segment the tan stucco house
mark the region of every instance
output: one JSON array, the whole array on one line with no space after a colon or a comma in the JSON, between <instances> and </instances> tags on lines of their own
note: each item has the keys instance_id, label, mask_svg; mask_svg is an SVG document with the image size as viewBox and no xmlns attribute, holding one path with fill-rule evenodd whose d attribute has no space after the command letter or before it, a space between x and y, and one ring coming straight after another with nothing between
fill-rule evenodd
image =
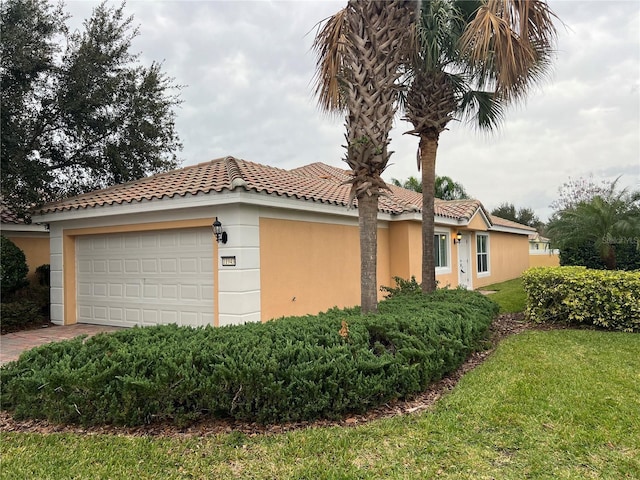
<instances>
[{"instance_id":1,"label":"tan stucco house","mask_svg":"<svg viewBox=\"0 0 640 480\"><path fill-rule=\"evenodd\" d=\"M334 306L351 306L360 303L359 239L357 205L349 206L348 172L319 162L289 171L230 157L226 157L104 189L44 206L36 217L50 228L52 321L61 325L82 322L124 326L175 323L182 325L225 325L267 320L284 315L312 314ZM438 284L473 288L517 277L528 267L528 236L533 229L516 223L490 216L478 200L436 201L436 259ZM392 185L387 196L380 198L378 220L378 284L393 285L393 276L421 278L421 195ZM215 239L211 225L217 220L221 225L220 242Z\"/></svg>"}]
</instances>

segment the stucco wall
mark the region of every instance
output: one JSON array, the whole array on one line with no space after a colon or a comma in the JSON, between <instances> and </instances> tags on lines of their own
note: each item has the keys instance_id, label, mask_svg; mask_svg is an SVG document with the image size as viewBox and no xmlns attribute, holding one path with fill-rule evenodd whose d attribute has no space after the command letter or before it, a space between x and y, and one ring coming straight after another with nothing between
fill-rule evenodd
<instances>
[{"instance_id":1,"label":"stucco wall","mask_svg":"<svg viewBox=\"0 0 640 480\"><path fill-rule=\"evenodd\" d=\"M261 308L263 321L282 316L312 314L329 309L334 306L346 307L360 304L360 277L359 232L357 224L352 225L299 221L270 218L260 218L260 246ZM389 228L378 228L378 264L377 279L379 285L390 285L389 254ZM379 299L384 296L379 291Z\"/></svg>"},{"instance_id":2,"label":"stucco wall","mask_svg":"<svg viewBox=\"0 0 640 480\"><path fill-rule=\"evenodd\" d=\"M481 215L478 210L465 228L467 230L488 231L488 226L482 215Z\"/></svg>"},{"instance_id":3,"label":"stucco wall","mask_svg":"<svg viewBox=\"0 0 640 480\"><path fill-rule=\"evenodd\" d=\"M554 267L560 265L559 256L557 253L548 253L550 252L538 253L529 253L529 268L538 267Z\"/></svg>"},{"instance_id":4,"label":"stucco wall","mask_svg":"<svg viewBox=\"0 0 640 480\"><path fill-rule=\"evenodd\" d=\"M36 268L44 264L50 264L49 254L50 250L49 245L49 237L47 233L40 234L22 234L15 232L3 231L2 234L9 239L24 252L29 269L28 278L32 282L36 281L35 272Z\"/></svg>"},{"instance_id":5,"label":"stucco wall","mask_svg":"<svg viewBox=\"0 0 640 480\"><path fill-rule=\"evenodd\" d=\"M390 278L397 277L408 279L415 275L417 281L421 282L422 243L421 230L421 223L413 221L390 222L389 229L390 250L389 254L390 260Z\"/></svg>"}]
</instances>

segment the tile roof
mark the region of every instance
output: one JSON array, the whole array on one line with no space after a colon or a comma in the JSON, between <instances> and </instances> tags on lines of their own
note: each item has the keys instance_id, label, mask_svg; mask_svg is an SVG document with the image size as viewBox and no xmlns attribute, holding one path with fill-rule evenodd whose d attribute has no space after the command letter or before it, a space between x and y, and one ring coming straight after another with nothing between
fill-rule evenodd
<instances>
[{"instance_id":1,"label":"tile roof","mask_svg":"<svg viewBox=\"0 0 640 480\"><path fill-rule=\"evenodd\" d=\"M347 183L351 172L320 163L316 163L290 170L286 170L230 157L226 157L207 162L117 185L45 205L37 213L45 213L136 202L213 192L231 191L237 188L266 194L290 197L344 206L348 204L350 187ZM415 205L420 194L409 195L396 188L380 199L380 211L397 214L407 211L414 211L420 208Z\"/></svg>"},{"instance_id":2,"label":"tile roof","mask_svg":"<svg viewBox=\"0 0 640 480\"><path fill-rule=\"evenodd\" d=\"M536 231L533 233L529 234L529 240L534 242L549 243L550 243L550 239L541 235L540 234L540 233Z\"/></svg>"},{"instance_id":3,"label":"tile roof","mask_svg":"<svg viewBox=\"0 0 640 480\"><path fill-rule=\"evenodd\" d=\"M286 170L230 157L225 157L148 177L70 198L43 206L38 213L47 213L153 200L242 189L267 194L307 200L330 204L348 206L350 187L348 181L352 172L318 162L290 170ZM420 193L389 185L389 191L384 192L379 201L379 211L391 214L421 211L422 197ZM479 208L490 218L479 200L464 200L450 201L436 200L435 207L436 215L454 219L470 219Z\"/></svg>"},{"instance_id":4,"label":"tile roof","mask_svg":"<svg viewBox=\"0 0 640 480\"><path fill-rule=\"evenodd\" d=\"M23 224L25 223L24 219L18 217L16 214L3 204L0 204L0 219L1 223L6 224Z\"/></svg>"},{"instance_id":5,"label":"tile roof","mask_svg":"<svg viewBox=\"0 0 640 480\"><path fill-rule=\"evenodd\" d=\"M535 228L522 224L496 216L490 215L490 221L495 225L512 228L516 228L535 232Z\"/></svg>"}]
</instances>

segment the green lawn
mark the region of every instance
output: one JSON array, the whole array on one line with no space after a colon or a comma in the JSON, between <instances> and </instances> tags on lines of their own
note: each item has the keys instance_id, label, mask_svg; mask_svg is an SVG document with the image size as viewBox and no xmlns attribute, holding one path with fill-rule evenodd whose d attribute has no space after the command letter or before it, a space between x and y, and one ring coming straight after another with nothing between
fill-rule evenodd
<instances>
[{"instance_id":1,"label":"green lawn","mask_svg":"<svg viewBox=\"0 0 640 480\"><path fill-rule=\"evenodd\" d=\"M285 434L249 437L238 433L191 439L133 438L122 436L55 434L50 435L1 433L0 448L2 478L23 479L95 478L178 479L248 478L301 479L326 479L389 478L412 479L437 478L452 479L580 479L587 478L610 479L640 478L640 335L581 330L552 331L531 331L505 340L485 363L465 376L452 393L440 400L432 411L378 421L354 428L314 428Z\"/></svg>"},{"instance_id":2,"label":"green lawn","mask_svg":"<svg viewBox=\"0 0 640 480\"><path fill-rule=\"evenodd\" d=\"M500 313L509 313L524 312L526 305L526 296L522 284L522 278L519 278L486 286L479 289L485 291L496 291L488 297L490 298L500 305Z\"/></svg>"}]
</instances>

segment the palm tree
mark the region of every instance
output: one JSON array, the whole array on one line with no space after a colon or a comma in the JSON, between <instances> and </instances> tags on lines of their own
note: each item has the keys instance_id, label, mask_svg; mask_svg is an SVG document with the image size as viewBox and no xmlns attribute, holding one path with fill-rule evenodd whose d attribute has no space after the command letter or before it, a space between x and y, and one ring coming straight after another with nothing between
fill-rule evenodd
<instances>
[{"instance_id":1,"label":"palm tree","mask_svg":"<svg viewBox=\"0 0 640 480\"><path fill-rule=\"evenodd\" d=\"M402 73L400 67L408 59L410 28L414 17L410 2L397 0L389 1L362 1L350 0L345 8L328 19L315 37L314 48L317 54L316 92L321 108L331 112L346 112L346 161L352 171L350 203L357 198L360 233L361 275L361 307L364 312L377 312L377 219L379 194L387 187L381 176L387 165L391 152L388 151L389 138L399 94L397 81Z\"/></svg>"},{"instance_id":2,"label":"palm tree","mask_svg":"<svg viewBox=\"0 0 640 480\"><path fill-rule=\"evenodd\" d=\"M422 192L422 182L412 175L408 179L403 182L395 178L391 178L391 183L394 185L405 189L414 191L420 193Z\"/></svg>"},{"instance_id":3,"label":"palm tree","mask_svg":"<svg viewBox=\"0 0 640 480\"><path fill-rule=\"evenodd\" d=\"M523 99L533 85L543 78L549 64L556 37L556 31L552 21L555 16L544 1L532 0L426 0L421 3L421 15L416 27L414 55L409 66L410 86L406 96L405 119L414 125L409 133L419 136L418 168L422 170L423 200L422 223L423 239L422 289L426 292L435 290L434 233L434 193L436 157L439 137L452 119L468 119L481 129L493 130L500 124L506 104Z\"/></svg>"},{"instance_id":4,"label":"palm tree","mask_svg":"<svg viewBox=\"0 0 640 480\"><path fill-rule=\"evenodd\" d=\"M439 199L446 200L451 200L468 199L470 198L462 184L454 181L451 177L435 175L434 197ZM400 187L420 193L422 193L422 182L417 177L411 176L403 182L395 178L391 178L391 183L396 186Z\"/></svg>"},{"instance_id":5,"label":"palm tree","mask_svg":"<svg viewBox=\"0 0 640 480\"><path fill-rule=\"evenodd\" d=\"M436 175L435 180L434 193L434 197L443 200L451 200L468 199L470 198L462 184L454 181L451 177L445 176L440 176Z\"/></svg>"},{"instance_id":6,"label":"palm tree","mask_svg":"<svg viewBox=\"0 0 640 480\"><path fill-rule=\"evenodd\" d=\"M615 181L609 191L601 195L597 195L590 200L582 202L573 207L568 208L557 213L551 220L547 229L547 233L554 244L562 250L576 246L591 246L596 250L607 269L614 271L617 267L616 245L635 242L638 247L640 235L640 191L629 192L625 189L619 192L615 192Z\"/></svg>"}]
</instances>

